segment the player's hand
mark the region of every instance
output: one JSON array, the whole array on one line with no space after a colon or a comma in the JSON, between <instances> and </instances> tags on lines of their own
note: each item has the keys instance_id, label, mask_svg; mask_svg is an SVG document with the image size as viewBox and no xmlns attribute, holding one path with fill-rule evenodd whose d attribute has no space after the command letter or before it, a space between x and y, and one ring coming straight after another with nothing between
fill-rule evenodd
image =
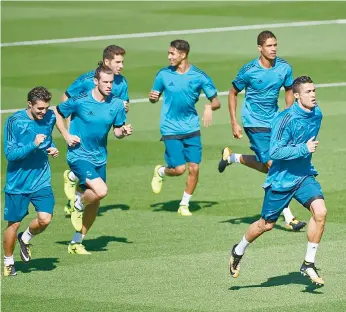
<instances>
[{"instance_id":1,"label":"player's hand","mask_svg":"<svg viewBox=\"0 0 346 312\"><path fill-rule=\"evenodd\" d=\"M210 104L206 104L205 107L202 119L204 121L204 125L205 127L209 127L212 123L212 109Z\"/></svg>"},{"instance_id":2,"label":"player's hand","mask_svg":"<svg viewBox=\"0 0 346 312\"><path fill-rule=\"evenodd\" d=\"M37 134L35 138L34 143L37 147L38 146L43 143L46 138L46 135L42 134Z\"/></svg>"},{"instance_id":3,"label":"player's hand","mask_svg":"<svg viewBox=\"0 0 346 312\"><path fill-rule=\"evenodd\" d=\"M128 136L132 134L133 130L132 125L130 124L126 125L125 125L121 128L123 128L123 132L124 136Z\"/></svg>"},{"instance_id":4,"label":"player's hand","mask_svg":"<svg viewBox=\"0 0 346 312\"><path fill-rule=\"evenodd\" d=\"M68 146L73 147L80 143L80 139L79 137L75 135L70 135L70 133L66 139L66 143L67 141Z\"/></svg>"},{"instance_id":5,"label":"player's hand","mask_svg":"<svg viewBox=\"0 0 346 312\"><path fill-rule=\"evenodd\" d=\"M237 123L233 124L232 125L233 137L237 139L241 139L243 135L242 134L242 130L241 126Z\"/></svg>"},{"instance_id":6,"label":"player's hand","mask_svg":"<svg viewBox=\"0 0 346 312\"><path fill-rule=\"evenodd\" d=\"M149 94L149 98L150 102L154 102L153 103L158 101L160 96L160 92L156 91L154 91L152 90Z\"/></svg>"},{"instance_id":7,"label":"player's hand","mask_svg":"<svg viewBox=\"0 0 346 312\"><path fill-rule=\"evenodd\" d=\"M125 110L127 114L129 111L129 102L125 101L123 101Z\"/></svg>"},{"instance_id":8,"label":"player's hand","mask_svg":"<svg viewBox=\"0 0 346 312\"><path fill-rule=\"evenodd\" d=\"M54 158L58 157L59 155L59 151L58 149L54 147L49 147L51 148L47 148L46 150L48 154L49 155L50 155Z\"/></svg>"},{"instance_id":9,"label":"player's hand","mask_svg":"<svg viewBox=\"0 0 346 312\"><path fill-rule=\"evenodd\" d=\"M313 138L310 138L306 144L309 152L312 153L314 153L316 150L319 143L319 141L315 141L315 136L311 137Z\"/></svg>"}]
</instances>

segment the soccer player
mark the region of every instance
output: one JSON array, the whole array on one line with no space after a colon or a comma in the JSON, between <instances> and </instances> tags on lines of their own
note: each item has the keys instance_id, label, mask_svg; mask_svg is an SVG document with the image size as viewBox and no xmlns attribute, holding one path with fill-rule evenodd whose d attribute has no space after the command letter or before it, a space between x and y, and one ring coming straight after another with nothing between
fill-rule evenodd
<instances>
[{"instance_id":1,"label":"soccer player","mask_svg":"<svg viewBox=\"0 0 346 312\"><path fill-rule=\"evenodd\" d=\"M222 156L218 168L220 173L224 171L227 166L235 163L239 163L263 173L267 173L272 163L269 156L269 149L271 133L271 122L279 114L278 101L281 86L285 88L285 96L286 108L291 106L294 101L292 90L293 79L291 66L284 60L276 56L277 42L275 35L270 31L263 31L258 36L257 41L260 57L253 60L248 63L241 68L237 76L232 82L233 86L230 91L228 99L231 122L234 139L242 139L242 130L236 119L237 95L245 88L245 99L242 111L242 121L245 132L249 139L251 148L255 153L255 155L245 155L233 153L231 149L227 147L223 148ZM298 220L294 217L289 207L286 207L283 212L287 229L298 231L307 224Z\"/></svg>"},{"instance_id":2,"label":"soccer player","mask_svg":"<svg viewBox=\"0 0 346 312\"><path fill-rule=\"evenodd\" d=\"M71 202L73 209L71 216L71 221L76 231L68 247L68 252L72 254L90 254L85 248L82 243L83 238L91 227L95 219L101 200L107 195L106 174L107 150L107 141L108 133L112 126L114 127L114 134L118 139L132 134L132 125L125 125L126 118L126 114L123 101L111 93L114 76L112 70L105 66L99 66L96 70L94 79L95 87L87 92L71 98L60 104L54 109L56 116L56 124L58 129L61 133L68 144L67 161L72 172L77 176L79 183L79 191L73 193L73 197ZM71 116L71 121L69 131L68 131L63 120Z\"/></svg>"},{"instance_id":3,"label":"soccer player","mask_svg":"<svg viewBox=\"0 0 346 312\"><path fill-rule=\"evenodd\" d=\"M27 102L29 108L18 111L7 119L4 130L4 151L8 163L6 177L4 218L8 223L4 233L4 276L16 276L13 253L17 238L20 246L20 257L25 262L29 262L32 256L30 243L33 238L44 231L51 221L54 205L54 198L51 186L51 174L48 156L57 157L59 153L52 140L52 131L55 124L55 114L49 109L51 94L45 87L36 87L28 93ZM37 215L24 232L19 233L17 237L17 232L22 221L28 213L30 201L35 208Z\"/></svg>"},{"instance_id":4,"label":"soccer player","mask_svg":"<svg viewBox=\"0 0 346 312\"><path fill-rule=\"evenodd\" d=\"M99 65L104 65L112 70L114 77L114 79L111 93L123 100L127 113L129 109L128 83L124 76L120 75L124 65L124 58L126 51L121 47L114 45L109 45L104 49L102 61L99 62ZM78 77L67 89L62 97L62 103L71 97L76 96L82 93L87 92L95 87L94 79L95 73L95 69ZM70 201L74 195L75 185L77 183L76 178L73 172L67 169L64 173L64 190L67 197L68 201L64 208L65 215L70 216L72 210L71 208ZM66 121L69 128L70 119L69 117Z\"/></svg>"},{"instance_id":5,"label":"soccer player","mask_svg":"<svg viewBox=\"0 0 346 312\"><path fill-rule=\"evenodd\" d=\"M311 162L312 155L316 150L319 143L316 139L321 125L322 115L320 108L316 103L316 96L314 84L310 77L302 76L293 81L293 91L296 101L291 107L285 110L273 121L273 125L270 143L270 157L273 161L264 185L265 193L260 219L251 225L239 243L233 246L231 253L229 269L231 276L235 278L239 276L240 262L248 245L264 233L272 229L281 212L288 204L294 198L311 212L312 216L309 222L307 232L308 244L305 259L300 269L301 273L309 277L313 283L324 286L324 281L319 275L315 266L315 257L324 229L327 211L320 184L315 179L317 172Z\"/></svg>"},{"instance_id":6,"label":"soccer player","mask_svg":"<svg viewBox=\"0 0 346 312\"><path fill-rule=\"evenodd\" d=\"M200 131L199 117L196 111L195 107L202 89L211 103L205 105L203 116L204 124L207 128L212 123L212 111L220 108L220 103L217 97L217 90L208 75L190 63L189 65L188 56L190 49L189 42L182 40L175 40L170 43L170 47L168 53L168 59L171 65L160 70L155 78L152 90L149 95L150 102L154 103L158 101L162 93L164 93L164 98L161 113L160 129L165 147L165 156L166 166L157 165L154 170L154 174L151 185L154 193L160 193L164 176L180 176L186 171L186 163L188 163L188 174L186 186L178 211L181 216L190 216L189 206L189 202L197 184L199 173L199 163L201 162L202 150Z\"/></svg>"}]
</instances>

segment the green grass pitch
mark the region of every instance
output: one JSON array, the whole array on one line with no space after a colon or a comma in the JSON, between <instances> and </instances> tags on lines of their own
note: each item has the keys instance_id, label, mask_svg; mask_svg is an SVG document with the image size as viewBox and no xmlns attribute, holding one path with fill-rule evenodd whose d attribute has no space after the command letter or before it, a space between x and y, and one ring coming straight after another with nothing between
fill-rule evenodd
<instances>
[{"instance_id":1,"label":"green grass pitch","mask_svg":"<svg viewBox=\"0 0 346 312\"><path fill-rule=\"evenodd\" d=\"M2 279L2 311L9 311L182 311L346 311L345 272L345 255L346 149L344 132L346 113L346 87L318 88L317 93L324 117L319 139L320 145L314 159L329 211L325 233L317 254L317 264L326 283L326 287L315 290L298 272L306 250L306 232L292 233L284 229L284 222L280 219L275 229L250 246L242 263L241 276L234 281L227 272L229 249L239 240L250 223L258 218L264 193L261 186L266 176L236 164L221 175L216 171L221 149L227 144L240 153L250 152L246 138L236 141L231 137L226 96L221 96L222 108L214 114L213 126L202 130L203 152L199 184L191 202L192 218L180 218L176 213L185 185L185 176L164 181L162 194L152 194L150 183L154 166L163 162L163 144L159 142L159 126L160 104L133 103L128 118L134 128L133 136L120 142L110 137L108 171L109 194L103 201L96 222L84 242L93 255L84 257L67 255L67 245L73 234L72 226L63 214L64 200L62 174L66 167L64 142L58 133L54 133L55 141L62 152L60 158L51 161L53 187L56 198L54 219L47 231L33 240L33 260L28 264L21 263L17 246L15 255L18 277ZM340 20L346 18L346 2L323 2L101 2L2 2L2 43L25 41L178 30L309 21ZM27 91L37 85L44 85L52 91L54 106L66 88L78 75L95 68L105 45L118 44L127 50L124 73L129 82L130 98L135 99L147 97L156 71L167 65L168 42L179 37L188 40L191 45L190 61L206 71L212 77L219 91L227 91L239 68L257 55L256 37L260 29L247 30L70 43L6 47L2 48L1 89L1 109L24 108ZM317 84L346 82L345 39L346 23L313 26L272 28L278 39L278 54L292 64L295 76L309 74ZM292 201L292 210L299 219L308 220L309 212ZM5 181L6 162L2 151L1 176L2 187ZM24 230L33 214L33 209L20 228ZM198 105L200 113L206 99L201 99ZM10 114L1 114L2 124Z\"/></svg>"}]
</instances>

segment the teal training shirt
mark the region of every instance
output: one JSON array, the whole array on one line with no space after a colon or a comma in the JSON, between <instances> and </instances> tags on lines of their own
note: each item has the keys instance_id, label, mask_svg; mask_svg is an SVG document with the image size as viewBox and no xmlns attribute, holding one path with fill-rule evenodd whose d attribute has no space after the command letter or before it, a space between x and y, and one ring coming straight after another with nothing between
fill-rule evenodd
<instances>
[{"instance_id":1,"label":"teal training shirt","mask_svg":"<svg viewBox=\"0 0 346 312\"><path fill-rule=\"evenodd\" d=\"M319 106L315 106L310 112L305 111L295 102L290 108L283 111L273 122L270 146L270 157L273 161L265 182L264 188L271 186L274 191L287 191L294 188L308 176L315 176L318 174L311 162L312 158L312 154L308 150L306 143L314 136L316 140L321 125L322 117L322 113Z\"/></svg>"},{"instance_id":2,"label":"teal training shirt","mask_svg":"<svg viewBox=\"0 0 346 312\"><path fill-rule=\"evenodd\" d=\"M73 97L57 106L58 112L65 118L71 116L70 128L69 130L70 134L78 136L81 140L80 144L74 147L68 147L67 159L70 163L81 159L89 161L96 166L100 166L106 163L107 159L107 141L108 133L112 126L117 127L121 127L126 122L126 114L123 101L111 94L106 98L105 102L100 102L94 99L92 95L92 89L86 93L80 94L79 96Z\"/></svg>"},{"instance_id":3,"label":"teal training shirt","mask_svg":"<svg viewBox=\"0 0 346 312\"><path fill-rule=\"evenodd\" d=\"M155 78L152 90L163 93L164 97L161 112L160 129L162 135L182 135L191 133L200 130L199 117L196 110L195 105L198 101L202 89L208 99L211 99L217 96L217 89L209 76L192 64L186 73L181 74L177 72L175 67L169 66L160 70Z\"/></svg>"},{"instance_id":4,"label":"teal training shirt","mask_svg":"<svg viewBox=\"0 0 346 312\"><path fill-rule=\"evenodd\" d=\"M242 121L244 127L261 127L270 128L270 123L278 114L278 99L281 86L287 89L291 88L293 83L292 68L286 61L278 57L276 57L273 67L268 69L262 67L259 63L259 58L257 58L248 63L241 68L236 77L232 82L235 89L239 92L245 89L245 97L242 109Z\"/></svg>"},{"instance_id":5,"label":"teal training shirt","mask_svg":"<svg viewBox=\"0 0 346 312\"><path fill-rule=\"evenodd\" d=\"M4 150L6 158L8 161L6 176L5 192L12 194L28 194L36 192L45 187L51 186L51 176L50 167L48 159L47 148L55 146L52 140L52 133L55 123L55 115L50 109L46 114L42 120L34 120L29 118L26 110L22 110L15 113L6 120L4 131ZM46 134L46 139L41 145L37 146L34 143L37 134Z\"/></svg>"}]
</instances>

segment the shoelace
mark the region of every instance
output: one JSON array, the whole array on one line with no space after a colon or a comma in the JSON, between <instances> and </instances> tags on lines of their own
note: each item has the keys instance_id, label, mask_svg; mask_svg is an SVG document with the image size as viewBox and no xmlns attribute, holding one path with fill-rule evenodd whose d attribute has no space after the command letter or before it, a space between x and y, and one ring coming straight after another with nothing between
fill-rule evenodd
<instances>
[{"instance_id":1,"label":"shoelace","mask_svg":"<svg viewBox=\"0 0 346 312\"><path fill-rule=\"evenodd\" d=\"M235 269L239 266L240 261L242 257L243 256L236 255L234 251L232 254L232 255L234 259L233 266Z\"/></svg>"}]
</instances>

